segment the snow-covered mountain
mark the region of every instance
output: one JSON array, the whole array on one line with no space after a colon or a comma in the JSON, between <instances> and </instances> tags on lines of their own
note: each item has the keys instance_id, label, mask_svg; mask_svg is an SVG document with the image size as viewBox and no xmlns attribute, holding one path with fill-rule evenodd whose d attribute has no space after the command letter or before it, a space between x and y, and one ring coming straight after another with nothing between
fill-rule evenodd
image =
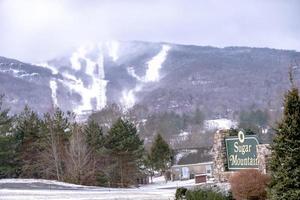
<instances>
[{"instance_id":1,"label":"snow-covered mountain","mask_svg":"<svg viewBox=\"0 0 300 200\"><path fill-rule=\"evenodd\" d=\"M94 110L99 110L111 103L116 103L121 105L126 109L130 108L137 104L145 105L153 112L165 111L188 112L198 107L212 117L231 117L241 110L251 107L275 109L280 109L282 93L289 87L288 78L288 69L290 65L296 66L300 61L300 52L259 48L235 47L220 48L159 43L151 43L134 41L130 42L109 41L96 44L85 44L66 55L42 63L28 64L16 60L0 57L0 93L5 93L7 102L9 102L12 112L19 112L27 104L41 113L52 110L56 105L65 110L71 110L80 115L89 113ZM297 71L294 79L299 80Z\"/></svg>"},{"instance_id":2,"label":"snow-covered mountain","mask_svg":"<svg viewBox=\"0 0 300 200\"><path fill-rule=\"evenodd\" d=\"M79 115L95 110L99 110L109 103L116 103L121 105L126 109L133 107L137 102L136 95L150 84L159 82L160 78L160 70L167 56L170 46L166 44L157 45L153 45L153 48L148 49L145 44L136 42L126 43L120 43L116 41L94 44L85 44L69 55L44 63L38 64L52 71L52 75L62 75L60 76L51 78L49 85L51 92L52 102L54 106L60 106L72 110ZM146 61L140 61L142 57L149 53L153 54ZM65 95L62 91L66 91Z\"/></svg>"}]
</instances>

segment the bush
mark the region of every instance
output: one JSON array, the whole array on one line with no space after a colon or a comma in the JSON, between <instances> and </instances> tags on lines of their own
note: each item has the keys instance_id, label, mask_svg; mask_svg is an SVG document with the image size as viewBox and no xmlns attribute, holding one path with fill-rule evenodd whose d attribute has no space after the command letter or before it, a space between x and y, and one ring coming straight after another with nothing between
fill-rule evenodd
<instances>
[{"instance_id":1,"label":"bush","mask_svg":"<svg viewBox=\"0 0 300 200\"><path fill-rule=\"evenodd\" d=\"M187 190L187 188L181 187L179 188L177 188L175 196L175 200L181 200L185 199L185 195Z\"/></svg>"},{"instance_id":2,"label":"bush","mask_svg":"<svg viewBox=\"0 0 300 200\"><path fill-rule=\"evenodd\" d=\"M226 196L219 192L217 192L212 189L208 189L196 188L198 189L188 190L185 193L185 199L184 196L180 196L180 198L178 198L178 200L184 199L189 200L230 200L231 198ZM177 196L177 191L176 194ZM177 197L176 199L177 200Z\"/></svg>"},{"instance_id":3,"label":"bush","mask_svg":"<svg viewBox=\"0 0 300 200\"><path fill-rule=\"evenodd\" d=\"M268 184L270 180L269 176L263 174L257 170L253 169L249 169L245 170L242 170L233 174L230 178L229 181L231 185L231 190L233 194L233 197L237 200L262 200L266 199L267 194L266 189Z\"/></svg>"},{"instance_id":4,"label":"bush","mask_svg":"<svg viewBox=\"0 0 300 200\"><path fill-rule=\"evenodd\" d=\"M96 185L98 186L102 186L109 187L109 177L103 173L102 172L98 172L97 174L96 172Z\"/></svg>"}]
</instances>

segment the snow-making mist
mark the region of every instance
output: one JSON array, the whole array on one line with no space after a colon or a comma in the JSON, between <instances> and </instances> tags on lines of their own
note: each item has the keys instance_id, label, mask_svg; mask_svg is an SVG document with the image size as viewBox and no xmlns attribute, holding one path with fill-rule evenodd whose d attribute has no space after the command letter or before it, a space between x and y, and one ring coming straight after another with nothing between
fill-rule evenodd
<instances>
[{"instance_id":1,"label":"snow-making mist","mask_svg":"<svg viewBox=\"0 0 300 200\"><path fill-rule=\"evenodd\" d=\"M162 67L163 62L166 60L167 54L171 47L167 45L163 45L161 51L154 57L148 62L147 63L147 69L146 74L144 78L144 82L159 81L160 75L160 70Z\"/></svg>"},{"instance_id":2,"label":"snow-making mist","mask_svg":"<svg viewBox=\"0 0 300 200\"><path fill-rule=\"evenodd\" d=\"M63 75L71 80L65 83L70 89L77 92L81 97L81 101L74 110L75 113L80 114L86 111L99 110L103 108L106 104L106 88L107 82L105 79L104 66L104 62L102 46L101 44L96 47L92 45L84 47L79 47L78 51L74 52L70 59L71 66L75 71L75 73L71 73L67 71L63 72ZM75 76L78 71L84 73L90 79L85 84L83 79ZM87 55L90 53L95 53L95 58L94 60Z\"/></svg>"},{"instance_id":3,"label":"snow-making mist","mask_svg":"<svg viewBox=\"0 0 300 200\"><path fill-rule=\"evenodd\" d=\"M65 99L62 95L67 95L68 101L70 101L69 109L73 110L77 115L81 115L85 113L89 113L94 110L100 110L106 105L107 101L106 92L107 80L105 80L104 63L104 54L106 50L114 61L117 60L117 51L118 43L115 41L96 44L90 44L84 45L75 50L69 57L62 57L63 63L62 65L59 61L51 61L40 65L51 70L53 75L57 75L56 77L52 78L49 83L50 84L52 101L54 106L63 107ZM63 90L67 90L64 92L57 92ZM60 88L57 87L59 82Z\"/></svg>"},{"instance_id":4,"label":"snow-making mist","mask_svg":"<svg viewBox=\"0 0 300 200\"><path fill-rule=\"evenodd\" d=\"M135 94L143 89L143 87L146 87L147 83L152 82L158 82L160 78L160 70L162 66L162 65L166 59L167 55L167 53L171 47L167 45L163 45L161 48L160 52L152 58L147 63L147 67L145 75L142 77L138 76L135 72L134 68L131 67L127 68L127 71L129 75L130 75L137 80L137 82L136 86L132 89L128 90L126 89L122 91L122 97L121 102L124 107L128 109L134 106L136 102L136 99Z\"/></svg>"},{"instance_id":5,"label":"snow-making mist","mask_svg":"<svg viewBox=\"0 0 300 200\"><path fill-rule=\"evenodd\" d=\"M60 106L58 105L57 94L57 82L54 80L50 80L50 84L49 82L51 90L51 95L53 103L54 106L56 107Z\"/></svg>"},{"instance_id":6,"label":"snow-making mist","mask_svg":"<svg viewBox=\"0 0 300 200\"><path fill-rule=\"evenodd\" d=\"M258 48L237 47L219 48L133 41L129 42L115 41L107 41L98 43L83 45L66 54L44 62L40 64L27 64L16 60L0 57L0 93L4 93L13 113L21 112L22 108L27 104L40 113L51 111L57 106L65 110L72 110L79 116L86 116L93 111L99 110L112 103L117 103L125 109L131 108L138 104L145 106L152 112L172 111L180 113L185 113L200 108L210 118L233 118L239 111L253 107L260 109L279 109L282 103L280 97L289 86L288 77L288 66L294 61L300 62L300 52ZM295 77L296 81L300 80L296 73Z\"/></svg>"},{"instance_id":7,"label":"snow-making mist","mask_svg":"<svg viewBox=\"0 0 300 200\"><path fill-rule=\"evenodd\" d=\"M130 85L126 86L126 84L116 92L119 97L115 103L122 105L126 109L133 107L137 102L136 93L141 91L150 82L158 82L160 77L160 70L170 48L170 46L162 44L156 47L160 49L147 62L134 66L125 62L128 61L128 54L131 50L131 44L125 43L121 43L117 41L108 41L103 43L83 45L76 50L69 57L63 57L57 60L50 61L42 66L51 69L52 74L58 74L57 78L52 78L49 83L50 84L52 101L54 106L62 106L63 102L60 101L65 98L59 97L58 86L58 82L61 86L61 88L67 89L70 96L68 98L72 105L71 109L78 115L84 115L96 110L100 110L107 105L107 86L110 81L115 81L106 78L106 73L115 76L111 71L119 68L120 71L112 72L122 75L122 68L125 67L127 71L123 76L133 77L135 82ZM143 74L138 75L135 71L138 67Z\"/></svg>"}]
</instances>

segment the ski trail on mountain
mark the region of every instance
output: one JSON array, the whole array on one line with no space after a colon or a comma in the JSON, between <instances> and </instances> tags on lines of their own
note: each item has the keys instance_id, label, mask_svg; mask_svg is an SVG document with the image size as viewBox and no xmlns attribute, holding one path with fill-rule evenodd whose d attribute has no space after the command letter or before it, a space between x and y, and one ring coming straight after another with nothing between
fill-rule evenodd
<instances>
[{"instance_id":1,"label":"ski trail on mountain","mask_svg":"<svg viewBox=\"0 0 300 200\"><path fill-rule=\"evenodd\" d=\"M54 107L58 107L59 106L57 96L57 83L55 79L53 77L49 82L49 86L51 90L51 96L52 102ZM40 66L51 70L52 74L53 75L57 75L59 72L54 66L50 65L46 62L44 63L39 63L35 65Z\"/></svg>"},{"instance_id":2,"label":"ski trail on mountain","mask_svg":"<svg viewBox=\"0 0 300 200\"><path fill-rule=\"evenodd\" d=\"M135 73L135 71L133 67L128 67L127 69L127 73L133 77L137 80L139 81L143 81L143 79Z\"/></svg>"},{"instance_id":3,"label":"ski trail on mountain","mask_svg":"<svg viewBox=\"0 0 300 200\"><path fill-rule=\"evenodd\" d=\"M51 91L51 95L53 103L54 108L55 107L58 107L57 92L57 82L54 80L50 80L49 84Z\"/></svg>"},{"instance_id":4,"label":"ski trail on mountain","mask_svg":"<svg viewBox=\"0 0 300 200\"><path fill-rule=\"evenodd\" d=\"M121 104L125 107L123 108L128 109L134 106L136 102L135 93L139 92L140 91L141 91L143 86L142 85L138 85L134 88L129 90L123 90L122 93Z\"/></svg>"},{"instance_id":5,"label":"ski trail on mountain","mask_svg":"<svg viewBox=\"0 0 300 200\"><path fill-rule=\"evenodd\" d=\"M50 65L46 62L47 63L39 63L35 65L40 66L41 66L45 68L50 69L53 75L57 75L59 72L54 66Z\"/></svg>"},{"instance_id":6,"label":"ski trail on mountain","mask_svg":"<svg viewBox=\"0 0 300 200\"><path fill-rule=\"evenodd\" d=\"M126 108L124 109L128 109L134 106L136 102L135 93L141 91L145 84L149 83L150 82L158 82L160 79L160 70L167 57L168 53L168 51L172 48L168 45L163 45L159 53L152 58L152 59L147 62L147 69L144 77L139 77L135 72L133 67L131 67L127 68L127 70L128 74L135 78L135 79L140 82L135 86L135 88L128 90L126 89L122 91L121 104Z\"/></svg>"},{"instance_id":7,"label":"ski trail on mountain","mask_svg":"<svg viewBox=\"0 0 300 200\"><path fill-rule=\"evenodd\" d=\"M83 46L79 48L77 52L74 52L70 59L71 64L73 69L77 71L82 70L83 66L82 61L85 61L85 72L91 79L91 83L87 85L84 85L83 81L79 78L71 74L63 73L64 76L70 80L70 83L67 83L68 87L80 94L81 98L81 104L77 106L74 110L75 114L80 114L94 110L99 110L105 107L107 101L106 92L107 81L105 80L104 63L104 58L102 50L102 45L98 46L99 53L97 61L94 61L88 58L87 54L95 49L95 47L91 45Z\"/></svg>"},{"instance_id":8,"label":"ski trail on mountain","mask_svg":"<svg viewBox=\"0 0 300 200\"><path fill-rule=\"evenodd\" d=\"M159 73L162 66L162 65L166 59L168 52L169 51L171 47L167 45L163 45L163 46L160 52L147 63L147 69L146 74L144 78L144 82L155 82L159 81L160 77L160 73Z\"/></svg>"}]
</instances>

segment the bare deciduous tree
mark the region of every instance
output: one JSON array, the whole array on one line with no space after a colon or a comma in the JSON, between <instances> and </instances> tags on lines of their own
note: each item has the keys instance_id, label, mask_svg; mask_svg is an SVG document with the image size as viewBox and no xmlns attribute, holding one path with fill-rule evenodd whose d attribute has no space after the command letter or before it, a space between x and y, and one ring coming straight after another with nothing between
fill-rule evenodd
<instances>
[{"instance_id":1,"label":"bare deciduous tree","mask_svg":"<svg viewBox=\"0 0 300 200\"><path fill-rule=\"evenodd\" d=\"M43 136L44 149L41 155L42 161L45 168L45 173L47 178L55 178L60 181L64 180L65 165L66 155L66 148L68 145L70 133L70 116L65 116L61 110L57 109L56 110L53 115L46 113L43 123L43 127L42 129L44 137Z\"/></svg>"},{"instance_id":2,"label":"bare deciduous tree","mask_svg":"<svg viewBox=\"0 0 300 200\"><path fill-rule=\"evenodd\" d=\"M85 138L84 133L81 126L76 124L72 129L72 135L70 139L70 143L68 149L67 148L66 170L66 174L67 178L71 181L75 183L82 184L86 183L90 179L94 176L95 172L95 162L92 155L92 151L91 149L87 144Z\"/></svg>"}]
</instances>

